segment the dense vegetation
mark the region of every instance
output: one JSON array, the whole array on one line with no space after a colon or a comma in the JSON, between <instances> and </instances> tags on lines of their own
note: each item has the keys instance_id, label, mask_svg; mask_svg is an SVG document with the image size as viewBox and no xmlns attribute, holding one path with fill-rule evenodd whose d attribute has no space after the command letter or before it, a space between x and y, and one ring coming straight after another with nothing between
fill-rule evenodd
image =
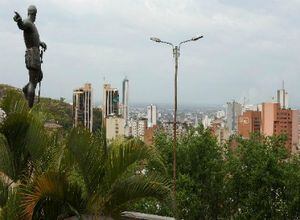
<instances>
[{"instance_id":1,"label":"dense vegetation","mask_svg":"<svg viewBox=\"0 0 300 220\"><path fill-rule=\"evenodd\" d=\"M264 137L259 134L253 134L249 141L238 137L233 137L226 145L219 145L209 130L204 130L201 126L192 130L179 140L177 151L177 176L176 215L181 219L300 219L300 159L298 155L290 155L284 147L286 140L284 136L270 137ZM172 215L173 211L167 203L162 203L149 199L145 199L141 202L136 203L131 206L133 210L164 215ZM172 140L162 133L158 133L155 138L155 146L161 153L167 163L168 175L171 182L172 174Z\"/></svg>"},{"instance_id":2,"label":"dense vegetation","mask_svg":"<svg viewBox=\"0 0 300 220\"><path fill-rule=\"evenodd\" d=\"M70 216L90 215L119 217L122 211L127 210L128 204L139 199L150 197L162 201L169 198L170 192L169 182L165 177L165 171L164 164L160 155L155 148L148 146L136 139L126 140L116 140L108 146L101 132L91 133L81 128L75 128L66 133L59 130L53 130L49 131L44 128L45 116L38 108L28 109L27 104L20 93L8 92L6 96L2 101L0 106L7 114L0 127L0 219L63 219ZM148 163L155 164L157 170L146 169Z\"/></svg>"}]
</instances>

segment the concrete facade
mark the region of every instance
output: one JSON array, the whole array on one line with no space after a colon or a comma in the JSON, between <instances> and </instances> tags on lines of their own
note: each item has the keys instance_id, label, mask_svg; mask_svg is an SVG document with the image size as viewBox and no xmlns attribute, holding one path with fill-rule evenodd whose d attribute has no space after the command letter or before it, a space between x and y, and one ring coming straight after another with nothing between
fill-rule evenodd
<instances>
[{"instance_id":1,"label":"concrete facade","mask_svg":"<svg viewBox=\"0 0 300 220\"><path fill-rule=\"evenodd\" d=\"M90 131L92 131L93 127L93 109L92 92L92 88L90 83L86 83L84 86L74 90L73 93L73 126L76 127L81 125L88 129Z\"/></svg>"},{"instance_id":2,"label":"concrete facade","mask_svg":"<svg viewBox=\"0 0 300 220\"><path fill-rule=\"evenodd\" d=\"M157 110L156 106L151 104L150 106L147 106L147 117L148 121L147 123L147 127L152 127L157 125Z\"/></svg>"},{"instance_id":3,"label":"concrete facade","mask_svg":"<svg viewBox=\"0 0 300 220\"><path fill-rule=\"evenodd\" d=\"M123 117L125 119L125 123L126 127L128 125L129 115L129 81L126 77L123 81L122 86L122 109L123 109L122 113Z\"/></svg>"},{"instance_id":4,"label":"concrete facade","mask_svg":"<svg viewBox=\"0 0 300 220\"><path fill-rule=\"evenodd\" d=\"M118 89L114 88L112 88L110 84L104 84L103 89L103 119L104 119L111 115L119 115L119 93Z\"/></svg>"},{"instance_id":5,"label":"concrete facade","mask_svg":"<svg viewBox=\"0 0 300 220\"><path fill-rule=\"evenodd\" d=\"M106 121L106 136L107 140L111 140L116 138L119 137L124 137L125 135L125 119L121 117L115 116L109 116L105 119Z\"/></svg>"},{"instance_id":6,"label":"concrete facade","mask_svg":"<svg viewBox=\"0 0 300 220\"><path fill-rule=\"evenodd\" d=\"M232 102L228 102L227 104L226 119L226 126L230 132L232 134L236 133L238 124L238 118L242 113L242 105L239 103L234 101Z\"/></svg>"}]
</instances>

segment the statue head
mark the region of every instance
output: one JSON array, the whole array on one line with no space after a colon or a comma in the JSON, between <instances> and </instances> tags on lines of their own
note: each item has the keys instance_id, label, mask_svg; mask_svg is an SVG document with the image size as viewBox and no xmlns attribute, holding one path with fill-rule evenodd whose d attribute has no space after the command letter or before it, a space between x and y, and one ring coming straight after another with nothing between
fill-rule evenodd
<instances>
[{"instance_id":1,"label":"statue head","mask_svg":"<svg viewBox=\"0 0 300 220\"><path fill-rule=\"evenodd\" d=\"M30 5L28 8L28 16L32 22L35 22L36 18L37 9L36 8L34 5Z\"/></svg>"}]
</instances>

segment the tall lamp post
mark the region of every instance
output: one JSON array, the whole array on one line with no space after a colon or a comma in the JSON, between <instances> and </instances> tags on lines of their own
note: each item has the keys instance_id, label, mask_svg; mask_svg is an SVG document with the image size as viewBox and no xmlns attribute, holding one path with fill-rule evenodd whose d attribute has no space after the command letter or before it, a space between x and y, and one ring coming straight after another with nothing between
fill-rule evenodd
<instances>
[{"instance_id":1,"label":"tall lamp post","mask_svg":"<svg viewBox=\"0 0 300 220\"><path fill-rule=\"evenodd\" d=\"M203 36L199 36L197 37L191 38L191 39L180 42L178 46L174 46L172 43L160 40L159 38L151 37L150 40L154 41L154 42L167 44L171 46L173 51L173 56L175 60L175 74L174 89L175 93L174 100L174 113L173 132L173 189L174 197L175 199L176 191L176 154L177 136L176 132L177 128L177 93L178 65L178 59L180 55L180 46L185 43L192 41L196 41L202 38L203 38Z\"/></svg>"}]
</instances>

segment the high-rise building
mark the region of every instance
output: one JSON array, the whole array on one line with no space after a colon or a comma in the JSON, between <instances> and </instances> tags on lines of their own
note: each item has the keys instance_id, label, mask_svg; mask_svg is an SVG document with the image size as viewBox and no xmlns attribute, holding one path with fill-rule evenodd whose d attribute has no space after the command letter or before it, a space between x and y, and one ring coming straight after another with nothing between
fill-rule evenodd
<instances>
[{"instance_id":1,"label":"high-rise building","mask_svg":"<svg viewBox=\"0 0 300 220\"><path fill-rule=\"evenodd\" d=\"M134 137L136 137L142 140L144 140L145 130L146 132L147 126L147 119L145 118L140 118L136 120L134 120L132 119L130 123L131 129L131 135Z\"/></svg>"},{"instance_id":2,"label":"high-rise building","mask_svg":"<svg viewBox=\"0 0 300 220\"><path fill-rule=\"evenodd\" d=\"M157 110L156 106L151 104L150 106L147 106L147 117L148 121L147 123L147 127L152 127L156 125L157 125Z\"/></svg>"},{"instance_id":3,"label":"high-rise building","mask_svg":"<svg viewBox=\"0 0 300 220\"><path fill-rule=\"evenodd\" d=\"M174 122L172 121L163 121L161 126L163 130L169 137L173 137L174 133ZM184 123L177 121L176 126L176 134L177 136L181 136L187 133L188 131L188 125L185 123Z\"/></svg>"},{"instance_id":4,"label":"high-rise building","mask_svg":"<svg viewBox=\"0 0 300 220\"><path fill-rule=\"evenodd\" d=\"M111 115L119 115L119 93L118 89L114 88L112 88L110 84L104 84L103 89L103 121L105 121L105 117L106 118Z\"/></svg>"},{"instance_id":5,"label":"high-rise building","mask_svg":"<svg viewBox=\"0 0 300 220\"><path fill-rule=\"evenodd\" d=\"M263 103L262 108L262 128L261 130L264 135L268 136L284 134L287 136L286 148L291 152L293 152L297 149L299 141L298 127L299 125L299 111L295 110L285 109L280 107L280 103Z\"/></svg>"},{"instance_id":6,"label":"high-rise building","mask_svg":"<svg viewBox=\"0 0 300 220\"><path fill-rule=\"evenodd\" d=\"M106 121L106 138L109 140L116 139L114 138L120 137L124 137L125 133L125 119L121 117L119 117L115 115L110 115L105 119Z\"/></svg>"},{"instance_id":7,"label":"high-rise building","mask_svg":"<svg viewBox=\"0 0 300 220\"><path fill-rule=\"evenodd\" d=\"M280 103L280 107L283 109L287 109L289 107L288 104L288 94L284 87L284 82L283 80L282 89L278 90L277 91L277 102Z\"/></svg>"},{"instance_id":8,"label":"high-rise building","mask_svg":"<svg viewBox=\"0 0 300 220\"><path fill-rule=\"evenodd\" d=\"M228 102L227 105L227 109L226 116L227 120L226 122L226 126L231 134L235 133L237 130L238 118L242 113L242 105L239 103L234 101L232 102Z\"/></svg>"},{"instance_id":9,"label":"high-rise building","mask_svg":"<svg viewBox=\"0 0 300 220\"><path fill-rule=\"evenodd\" d=\"M92 131L93 119L93 114L92 93L92 88L90 83L86 83L84 86L74 90L73 93L73 123L74 127L76 127L80 125L83 126L91 131Z\"/></svg>"},{"instance_id":10,"label":"high-rise building","mask_svg":"<svg viewBox=\"0 0 300 220\"><path fill-rule=\"evenodd\" d=\"M129 125L128 124L129 114L129 105L128 101L129 97L129 81L126 77L123 81L122 86L122 102L123 114L122 112L123 117L125 120L125 126Z\"/></svg>"},{"instance_id":11,"label":"high-rise building","mask_svg":"<svg viewBox=\"0 0 300 220\"><path fill-rule=\"evenodd\" d=\"M250 138L251 133L260 132L261 126L261 112L259 111L246 110L242 115L238 117L238 134L244 137L245 138Z\"/></svg>"}]
</instances>

